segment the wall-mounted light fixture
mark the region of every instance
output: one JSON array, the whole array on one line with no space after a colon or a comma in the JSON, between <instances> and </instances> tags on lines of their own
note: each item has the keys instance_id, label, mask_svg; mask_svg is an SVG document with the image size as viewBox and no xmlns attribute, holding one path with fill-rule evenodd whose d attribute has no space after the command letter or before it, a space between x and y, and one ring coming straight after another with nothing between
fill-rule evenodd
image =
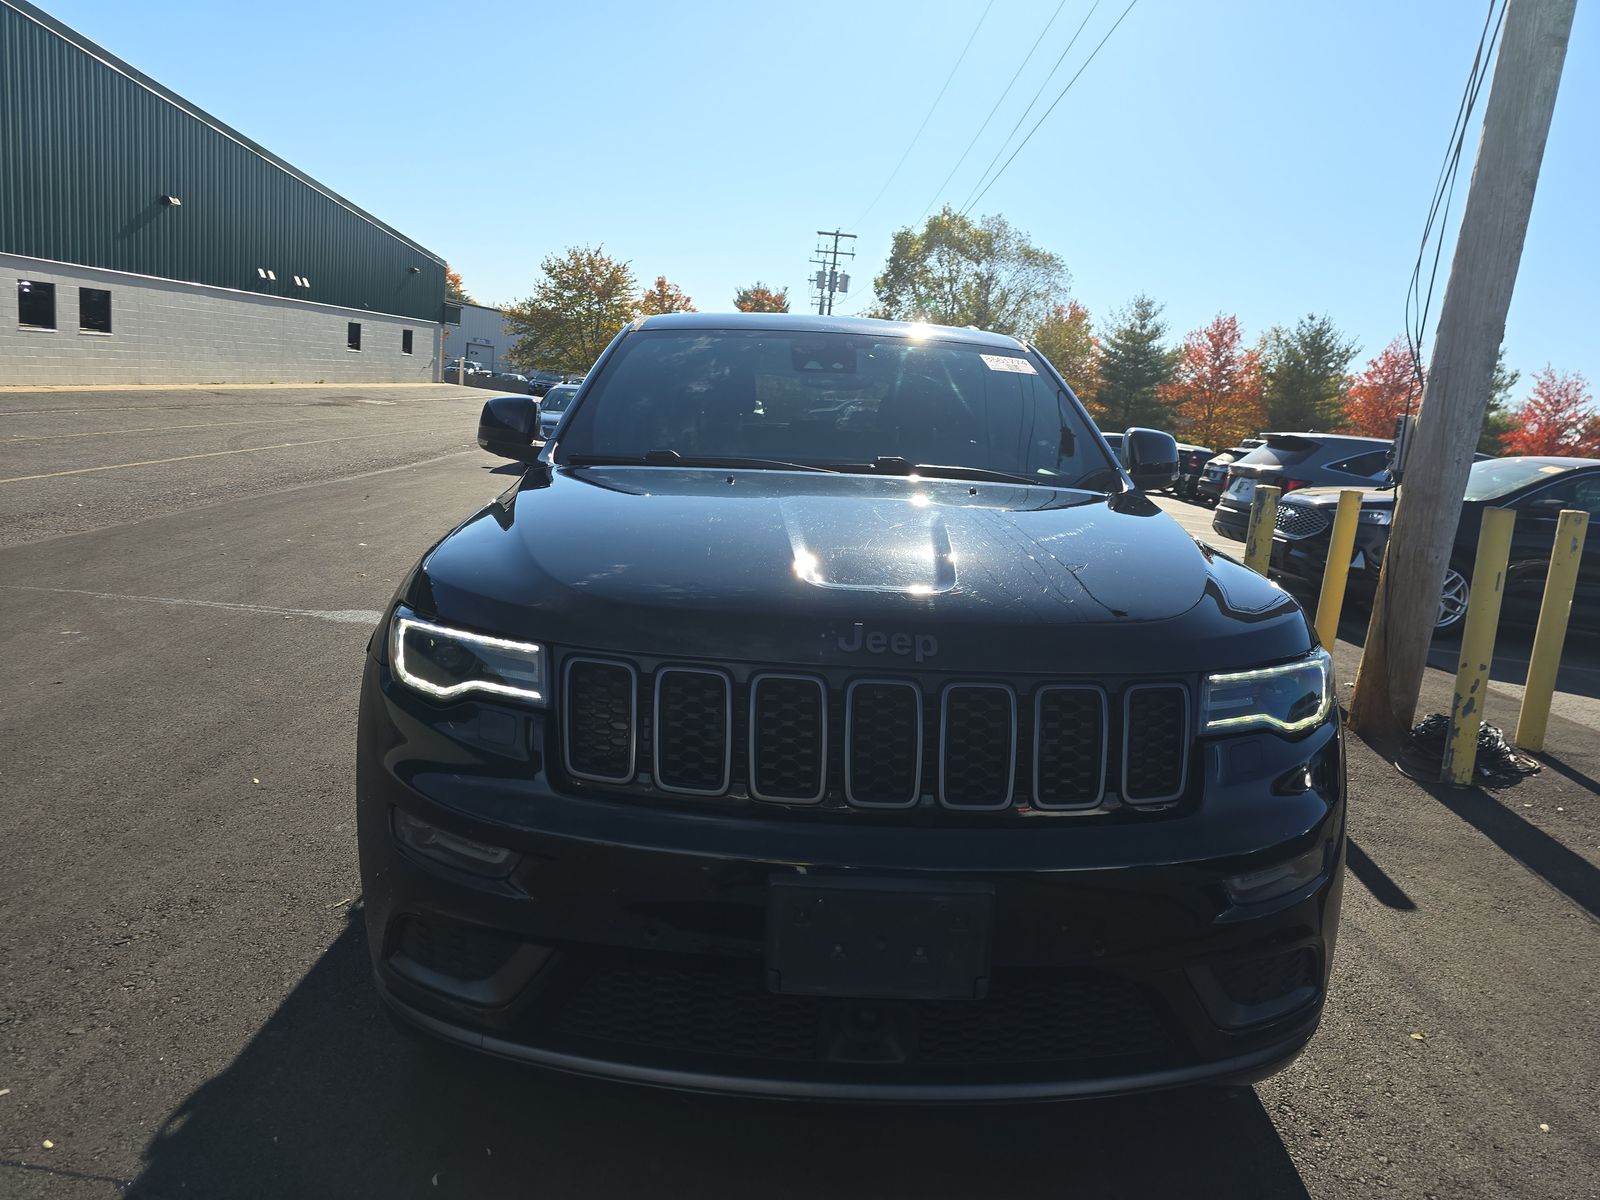
<instances>
[{"instance_id":1,"label":"wall-mounted light fixture","mask_svg":"<svg viewBox=\"0 0 1600 1200\"><path fill-rule=\"evenodd\" d=\"M415 274L420 273L420 268L414 265L408 268L409 273Z\"/></svg>"},{"instance_id":2,"label":"wall-mounted light fixture","mask_svg":"<svg viewBox=\"0 0 1600 1200\"><path fill-rule=\"evenodd\" d=\"M180 207L183 201L178 197L174 195L163 195L159 198L161 204L168 207Z\"/></svg>"}]
</instances>

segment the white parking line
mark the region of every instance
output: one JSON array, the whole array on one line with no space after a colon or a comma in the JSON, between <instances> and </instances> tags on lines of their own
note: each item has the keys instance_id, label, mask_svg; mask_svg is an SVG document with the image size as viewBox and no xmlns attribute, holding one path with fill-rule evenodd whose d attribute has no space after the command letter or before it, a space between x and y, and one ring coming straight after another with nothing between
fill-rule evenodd
<instances>
[{"instance_id":1,"label":"white parking line","mask_svg":"<svg viewBox=\"0 0 1600 1200\"><path fill-rule=\"evenodd\" d=\"M23 585L0 585L0 589L56 594L70 594L110 600L154 603L172 606L187 606L244 611L284 617L306 617L350 624L375 625L383 616L381 610L313 610L284 608L243 603L98 592L93 590Z\"/></svg>"},{"instance_id":2,"label":"white parking line","mask_svg":"<svg viewBox=\"0 0 1600 1200\"><path fill-rule=\"evenodd\" d=\"M341 442L351 440L372 440L372 438L433 431L428 427L415 426L383 433L368 433L331 438L274 444L265 446L208 452L167 458L81 468L0 479L0 484L5 484L152 465L157 465L223 456Z\"/></svg>"}]
</instances>

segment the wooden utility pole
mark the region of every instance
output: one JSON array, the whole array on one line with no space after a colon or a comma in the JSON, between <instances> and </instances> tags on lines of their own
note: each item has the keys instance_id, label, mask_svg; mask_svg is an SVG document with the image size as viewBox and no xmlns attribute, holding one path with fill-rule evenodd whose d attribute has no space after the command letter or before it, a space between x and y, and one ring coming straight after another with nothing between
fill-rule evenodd
<instances>
[{"instance_id":1,"label":"wooden utility pole","mask_svg":"<svg viewBox=\"0 0 1600 1200\"><path fill-rule=\"evenodd\" d=\"M1440 315L1431 363L1349 712L1350 725L1370 737L1395 738L1411 727L1467 478L1487 406L1493 369L1503 334L1559 83L1576 0L1508 0L1479 149Z\"/></svg>"}]
</instances>

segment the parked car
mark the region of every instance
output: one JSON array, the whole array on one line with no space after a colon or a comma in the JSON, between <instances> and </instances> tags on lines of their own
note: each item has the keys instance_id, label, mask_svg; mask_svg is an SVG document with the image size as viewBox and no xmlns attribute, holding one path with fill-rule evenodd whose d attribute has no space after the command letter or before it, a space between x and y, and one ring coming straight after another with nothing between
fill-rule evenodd
<instances>
[{"instance_id":1,"label":"parked car","mask_svg":"<svg viewBox=\"0 0 1600 1200\"><path fill-rule=\"evenodd\" d=\"M527 376L513 371L502 370L491 374L488 379L489 385L497 389L516 394L529 395L533 394L531 382Z\"/></svg>"},{"instance_id":2,"label":"parked car","mask_svg":"<svg viewBox=\"0 0 1600 1200\"><path fill-rule=\"evenodd\" d=\"M1129 430L1119 465L1050 363L1023 342L973 329L787 314L676 314L632 322L612 341L563 417L560 442L537 447L537 402L517 395L489 398L478 427L480 446L525 467L519 482L427 550L400 586L367 650L357 735L358 828L366 941L386 1011L421 1035L528 1063L642 1083L770 1096L962 1102L1058 1098L1263 1078L1297 1056L1319 1024L1338 926L1346 815L1342 738L1331 667L1297 604L1270 581L1199 544L1144 494L1176 473L1176 442L1158 430Z\"/></svg>"},{"instance_id":3,"label":"parked car","mask_svg":"<svg viewBox=\"0 0 1600 1200\"><path fill-rule=\"evenodd\" d=\"M1212 449L1191 444L1179 443L1179 478L1173 489L1175 495L1182 499L1197 499L1200 479L1207 463L1214 457L1215 453Z\"/></svg>"},{"instance_id":4,"label":"parked car","mask_svg":"<svg viewBox=\"0 0 1600 1200\"><path fill-rule=\"evenodd\" d=\"M1483 510L1492 507L1515 509L1517 514L1502 603L1503 616L1516 622L1536 619L1560 510L1565 508L1584 509L1600 520L1600 460L1551 457L1482 458L1471 467L1465 497L1441 592L1437 629L1456 627L1465 616ZM1304 489L1280 500L1272 549L1271 573L1287 590L1307 600L1317 597L1329 550L1332 521L1340 489ZM1375 591L1393 517L1396 493L1392 488L1364 491L1346 593L1359 603L1369 603ZM1600 632L1600 537L1586 537L1569 627Z\"/></svg>"},{"instance_id":5,"label":"parked car","mask_svg":"<svg viewBox=\"0 0 1600 1200\"><path fill-rule=\"evenodd\" d=\"M559 373L548 371L535 371L529 377L533 395L541 397L552 387L560 384L564 381Z\"/></svg>"},{"instance_id":6,"label":"parked car","mask_svg":"<svg viewBox=\"0 0 1600 1200\"><path fill-rule=\"evenodd\" d=\"M1318 433L1269 433L1262 436L1265 443L1233 462L1227 469L1226 485L1216 507L1212 529L1228 538L1243 541L1247 535L1249 513L1257 484L1274 484L1287 493L1301 488L1321 486L1359 487L1365 485L1374 486L1388 480L1389 439Z\"/></svg>"},{"instance_id":7,"label":"parked car","mask_svg":"<svg viewBox=\"0 0 1600 1200\"><path fill-rule=\"evenodd\" d=\"M562 416L579 390L579 385L564 383L550 387L541 399L540 406L540 436L542 440L547 440L553 436Z\"/></svg>"},{"instance_id":8,"label":"parked car","mask_svg":"<svg viewBox=\"0 0 1600 1200\"><path fill-rule=\"evenodd\" d=\"M1196 487L1196 498L1201 504L1215 506L1225 487L1227 470L1232 463L1265 443L1259 438L1243 439L1240 444L1209 459L1202 471Z\"/></svg>"}]
</instances>

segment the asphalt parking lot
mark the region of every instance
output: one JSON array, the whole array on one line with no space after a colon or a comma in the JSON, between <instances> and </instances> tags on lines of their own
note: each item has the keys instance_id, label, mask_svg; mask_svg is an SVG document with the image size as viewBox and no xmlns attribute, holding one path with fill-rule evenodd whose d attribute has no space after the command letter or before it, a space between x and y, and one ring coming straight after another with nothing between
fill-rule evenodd
<instances>
[{"instance_id":1,"label":"asphalt parking lot","mask_svg":"<svg viewBox=\"0 0 1600 1200\"><path fill-rule=\"evenodd\" d=\"M355 704L363 647L398 580L427 544L506 485L508 474L472 446L480 390L334 388L0 393L0 705L0 1196L356 1196L1171 1197L1600 1196L1600 737L1595 724L1555 718L1544 773L1505 791L1424 789L1401 777L1376 750L1351 739L1352 853L1334 982L1322 1030L1297 1064L1258 1087L1026 1108L890 1109L746 1102L630 1089L418 1051L390 1030L369 987L359 908L352 792ZM1448 679L1433 674L1422 711L1448 700ZM1495 692L1489 719L1513 720L1513 697ZM1340 671L1349 679L1354 649L1340 646Z\"/></svg>"}]
</instances>

